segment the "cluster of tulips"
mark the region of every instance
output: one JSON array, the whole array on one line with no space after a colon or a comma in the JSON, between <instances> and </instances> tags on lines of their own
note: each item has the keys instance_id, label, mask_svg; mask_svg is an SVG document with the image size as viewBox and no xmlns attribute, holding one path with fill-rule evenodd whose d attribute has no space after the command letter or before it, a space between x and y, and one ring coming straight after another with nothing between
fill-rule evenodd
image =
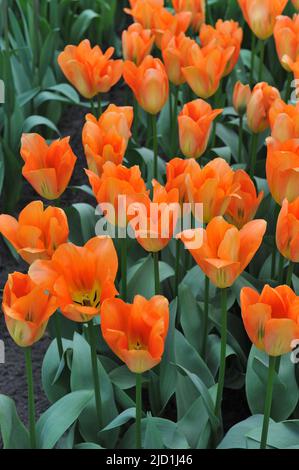
<instances>
[{"instance_id":1,"label":"cluster of tulips","mask_svg":"<svg viewBox=\"0 0 299 470\"><path fill-rule=\"evenodd\" d=\"M243 131L244 117L252 134L248 170L232 168L223 158L217 157L202 167L199 158L215 145L215 121L223 110L213 108L207 100L221 90L221 81L232 72L238 61L244 32L236 21L218 20L214 26L206 24L205 0L173 0L174 14L164 7L163 0L130 0L130 7L124 11L135 20L122 35L124 61L113 59L114 48L103 51L85 39L78 46L68 45L59 56L58 63L67 79L91 104L91 113L87 114L82 133L82 139L87 165L86 174L97 202L103 209L108 202L114 207L117 218L108 222L133 230L136 240L154 259L155 296L148 300L137 294L132 304L127 303L127 244L123 238L120 262L112 239L105 235L92 238L82 248L68 242L69 230L66 214L59 206L59 199L69 184L77 160L66 137L48 144L39 134L24 134L21 143L24 177L41 197L55 204L45 206L42 201L30 202L17 218L4 214L0 215L0 231L29 266L28 274L11 273L3 291L3 310L7 327L13 340L27 351L27 365L30 361L30 347L43 336L50 316L54 315L57 328L57 347L62 358L64 347L59 326L60 314L73 321L90 325L99 317L103 337L111 349L136 375L136 446L141 447L141 375L161 362L169 323L169 303L163 292L159 277L159 256L173 237L175 224L182 225L184 203L188 203L196 220L195 204L203 204L202 227L180 231L176 237L176 258L181 257L181 248L197 237L203 242L197 247L189 248L190 253L206 277L204 319L205 339L201 356L205 359L208 333L210 282L221 290L221 350L215 413L221 423L221 407L225 376L227 336L227 291L251 262L261 245L267 228L266 220L254 219L264 195L257 191L254 178L258 152L259 135L270 127L272 136L267 139L266 175L271 194L277 205L276 243L273 247L272 278L282 285L275 287L266 284L261 293L245 286L240 293L242 317L250 341L269 355L269 375L261 447L266 448L274 377L279 357L291 351L293 340L299 338L299 298L292 289L293 264L299 261L299 108L284 101L277 89L260 80L256 85L236 83L232 100ZM262 45L274 33L279 60L286 71L299 77L299 19L281 16L288 0L238 0L245 20ZM128 166L125 157L130 138L138 139L138 119L141 112L147 112L153 146L152 187L148 188L138 166ZM166 180L162 182L158 154L157 117L169 99L173 152L166 164ZM118 83L122 76L133 93L134 107L110 105L103 111L102 95ZM90 339L98 419L101 424L101 409L95 344L91 329ZM143 221L137 223L129 207L144 206ZM181 99L180 86L188 84L192 99L184 104ZM31 443L35 446L34 421L34 400L31 396ZM164 204L157 220L152 220L152 205ZM121 297L115 287L119 263L121 276ZM181 263L177 262L175 297L178 293ZM183 208L164 217L174 203ZM240 157L242 162L242 132L240 132ZM121 206L119 196L125 196L125 206ZM281 255L277 272L277 247ZM177 134L180 148L175 148ZM153 50L161 59L151 56ZM165 222L169 231L165 237Z\"/></svg>"}]
</instances>

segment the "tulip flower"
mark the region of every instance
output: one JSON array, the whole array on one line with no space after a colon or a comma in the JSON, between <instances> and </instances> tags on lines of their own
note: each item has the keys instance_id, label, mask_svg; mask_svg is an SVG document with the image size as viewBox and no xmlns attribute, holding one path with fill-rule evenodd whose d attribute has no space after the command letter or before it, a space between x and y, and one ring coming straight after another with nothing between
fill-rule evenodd
<instances>
[{"instance_id":1,"label":"tulip flower","mask_svg":"<svg viewBox=\"0 0 299 470\"><path fill-rule=\"evenodd\" d=\"M261 245L266 229L267 222L263 220L255 220L248 223L239 231L236 227L225 221L220 215L211 220L206 229L187 230L178 235L189 250L198 265L215 286L222 289L231 286L248 265ZM201 244L197 247L190 245L193 239L203 240Z\"/></svg>"},{"instance_id":2,"label":"tulip flower","mask_svg":"<svg viewBox=\"0 0 299 470\"><path fill-rule=\"evenodd\" d=\"M69 137L54 141L48 146L47 142L39 134L23 134L21 141L21 155L25 163L21 172L25 178L32 186L39 195L49 200L54 200L59 198L65 190L68 185L71 178L76 161L76 157L73 152L69 143Z\"/></svg>"},{"instance_id":3,"label":"tulip flower","mask_svg":"<svg viewBox=\"0 0 299 470\"><path fill-rule=\"evenodd\" d=\"M233 95L233 105L236 112L241 116L242 116L246 113L248 104L250 100L251 96L251 90L249 85L243 85L239 80L235 85Z\"/></svg>"},{"instance_id":4,"label":"tulip flower","mask_svg":"<svg viewBox=\"0 0 299 470\"><path fill-rule=\"evenodd\" d=\"M243 39L243 32L241 27L240 29L239 23L232 20L228 21L224 21L220 19L216 22L215 29L210 25L205 24L201 27L200 34L200 40L202 46L207 46L211 44L219 46L226 50L234 46L234 51L226 66L223 76L229 75L237 63L239 58L241 48L241 44Z\"/></svg>"},{"instance_id":5,"label":"tulip flower","mask_svg":"<svg viewBox=\"0 0 299 470\"><path fill-rule=\"evenodd\" d=\"M276 241L277 247L281 254L287 259L293 262L299 263L299 196L290 204L286 198L283 202L282 207L278 217L277 223L276 234Z\"/></svg>"},{"instance_id":6,"label":"tulip flower","mask_svg":"<svg viewBox=\"0 0 299 470\"><path fill-rule=\"evenodd\" d=\"M289 60L295 62L297 58L299 51L299 16L294 14L293 19L287 16L281 16L277 17L274 29L274 36L277 53L281 64L283 68L289 72L291 71L289 64Z\"/></svg>"},{"instance_id":7,"label":"tulip flower","mask_svg":"<svg viewBox=\"0 0 299 470\"><path fill-rule=\"evenodd\" d=\"M115 60L111 59L114 52L114 47L108 48L104 54L99 46L91 47L89 40L85 39L78 46L68 45L58 57L58 63L64 74L73 86L78 90L81 95L87 99L91 99L100 93L104 93L109 92L112 87L120 80L122 74L123 64L122 60Z\"/></svg>"},{"instance_id":8,"label":"tulip flower","mask_svg":"<svg viewBox=\"0 0 299 470\"><path fill-rule=\"evenodd\" d=\"M162 38L165 32L169 31L172 35L177 36L181 33L185 33L190 25L191 17L192 16L191 12L185 11L175 14L171 14L166 8L161 8L153 17L153 31L155 35L155 42L158 48L161 49L162 42Z\"/></svg>"},{"instance_id":9,"label":"tulip flower","mask_svg":"<svg viewBox=\"0 0 299 470\"><path fill-rule=\"evenodd\" d=\"M191 176L197 172L201 172L200 167L197 162L193 159L188 159L186 160L178 158L174 158L168 162L166 166L166 171L167 179L165 188L167 192L174 188L178 189L179 193L179 200L181 204L189 202L188 195L188 187L187 189L189 178L188 180L187 175Z\"/></svg>"},{"instance_id":10,"label":"tulip flower","mask_svg":"<svg viewBox=\"0 0 299 470\"><path fill-rule=\"evenodd\" d=\"M28 347L37 342L44 334L49 319L58 308L57 299L46 292L44 285L36 285L31 278L27 275L16 272L9 275L3 291L3 302L2 307L4 314L7 328L12 338L16 344L22 347Z\"/></svg>"},{"instance_id":11,"label":"tulip flower","mask_svg":"<svg viewBox=\"0 0 299 470\"><path fill-rule=\"evenodd\" d=\"M197 96L206 99L214 95L218 88L221 80L225 72L228 63L234 52L234 47L230 47L225 50L218 46L213 46L213 44L201 48L195 43L190 50L190 65L182 69L182 70L187 82Z\"/></svg>"},{"instance_id":12,"label":"tulip flower","mask_svg":"<svg viewBox=\"0 0 299 470\"><path fill-rule=\"evenodd\" d=\"M146 209L141 212L138 217L130 222L130 225L134 232L138 242L146 251L154 253L160 251L166 247L173 236L179 213L179 192L177 188L173 188L168 192L165 187L159 184L157 181L153 180L153 200L148 199L142 208Z\"/></svg>"},{"instance_id":13,"label":"tulip flower","mask_svg":"<svg viewBox=\"0 0 299 470\"><path fill-rule=\"evenodd\" d=\"M82 141L89 169L100 176L103 170L103 166L108 160L116 164L121 164L123 160L131 133L131 129L133 118L133 107L118 107L111 104L101 116L98 120L91 114L86 115L86 122L83 128L82 135Z\"/></svg>"},{"instance_id":14,"label":"tulip flower","mask_svg":"<svg viewBox=\"0 0 299 470\"><path fill-rule=\"evenodd\" d=\"M139 295L134 298L133 304L127 304L120 299L108 299L103 303L101 317L101 327L103 336L105 340L114 353L125 363L132 372L139 374L151 369L160 363L164 350L164 346L169 324L169 307L167 299L162 296L155 296L148 300Z\"/></svg>"},{"instance_id":15,"label":"tulip flower","mask_svg":"<svg viewBox=\"0 0 299 470\"><path fill-rule=\"evenodd\" d=\"M299 196L299 174L298 170L299 166L299 139L294 139L284 142L277 141L271 137L267 139L267 151L266 170L267 180L272 196L280 206L285 198L291 203Z\"/></svg>"},{"instance_id":16,"label":"tulip flower","mask_svg":"<svg viewBox=\"0 0 299 470\"><path fill-rule=\"evenodd\" d=\"M138 67L147 55L149 55L152 49L155 38L150 29L144 29L141 24L135 23L129 26L128 30L124 30L122 34L122 41L123 53L124 59L134 62Z\"/></svg>"},{"instance_id":17,"label":"tulip flower","mask_svg":"<svg viewBox=\"0 0 299 470\"><path fill-rule=\"evenodd\" d=\"M262 190L257 196L257 193L254 184L248 174L242 170L236 170L234 177L234 183L240 187L236 191L236 195L240 197L232 197L225 213L225 218L239 229L240 229L254 218L258 208L264 196L264 192Z\"/></svg>"},{"instance_id":18,"label":"tulip flower","mask_svg":"<svg viewBox=\"0 0 299 470\"><path fill-rule=\"evenodd\" d=\"M189 53L190 47L196 42L182 33L178 36L173 36L168 30L163 36L161 45L162 51L162 55L168 77L169 79L174 85L178 86L186 82L185 77L182 72L182 68L189 65Z\"/></svg>"},{"instance_id":19,"label":"tulip flower","mask_svg":"<svg viewBox=\"0 0 299 470\"><path fill-rule=\"evenodd\" d=\"M189 11L192 15L191 20L191 25L194 32L198 32L201 26L205 21L205 0L172 0L173 7L177 13L185 11Z\"/></svg>"},{"instance_id":20,"label":"tulip flower","mask_svg":"<svg viewBox=\"0 0 299 470\"><path fill-rule=\"evenodd\" d=\"M128 168L122 165L116 165L111 162L106 162L103 167L103 172L101 177L90 171L86 170L87 175L95 197L100 205L104 205L109 203L115 208L115 214L110 218L108 213L106 216L111 223L123 227L127 225L129 218L127 209L129 205L134 203L143 202L148 198L148 192L144 181L142 178L139 166L135 166ZM119 196L123 196L126 198L124 207L120 206Z\"/></svg>"},{"instance_id":21,"label":"tulip flower","mask_svg":"<svg viewBox=\"0 0 299 470\"><path fill-rule=\"evenodd\" d=\"M234 172L225 160L221 158L215 158L202 169L200 169L191 175L192 176L187 175L188 200L192 203L201 203L203 206L203 222L207 223L217 216L224 215L230 203L232 197L239 197L236 193L240 186L234 182Z\"/></svg>"},{"instance_id":22,"label":"tulip flower","mask_svg":"<svg viewBox=\"0 0 299 470\"><path fill-rule=\"evenodd\" d=\"M64 316L76 322L86 322L99 315L102 303L105 299L113 297L118 293L114 284L118 268L118 261L117 254L112 241L109 237L102 236L90 239L83 247L68 243L59 246L50 261L38 260L31 265L29 272L31 278L39 285L44 285L56 297L60 308Z\"/></svg>"},{"instance_id":23,"label":"tulip flower","mask_svg":"<svg viewBox=\"0 0 299 470\"><path fill-rule=\"evenodd\" d=\"M124 78L129 87L131 88L140 106L147 112L153 115L155 115L161 111L165 104L168 98L169 88L169 84L167 74L163 63L158 59L156 59L151 56L147 56L139 67L127 60L124 65Z\"/></svg>"},{"instance_id":24,"label":"tulip flower","mask_svg":"<svg viewBox=\"0 0 299 470\"><path fill-rule=\"evenodd\" d=\"M257 348L265 352L269 355L275 357L286 354L292 350L292 341L299 338L298 304L298 298L289 286L284 285L273 288L266 284L260 295L256 290L246 287L242 288L240 297L242 317L246 331L250 339Z\"/></svg>"},{"instance_id":25,"label":"tulip flower","mask_svg":"<svg viewBox=\"0 0 299 470\"><path fill-rule=\"evenodd\" d=\"M18 220L11 216L4 214L0 215L0 232L12 245L20 256L29 264L33 263L36 259L50 259L58 246L66 242L68 238L69 231L67 217L62 209L50 206L45 209L42 201L34 201L27 205L21 212Z\"/></svg>"},{"instance_id":26,"label":"tulip flower","mask_svg":"<svg viewBox=\"0 0 299 470\"><path fill-rule=\"evenodd\" d=\"M265 82L261 82L256 85L253 90L252 94L247 107L247 119L248 125L252 132L256 133L260 133L265 131L269 126L269 111L272 105L276 100L280 98L280 94L278 90L274 87L270 86Z\"/></svg>"},{"instance_id":27,"label":"tulip flower","mask_svg":"<svg viewBox=\"0 0 299 470\"><path fill-rule=\"evenodd\" d=\"M273 138L282 142L292 139L299 138L299 105L297 102L295 106L291 105L288 105L282 100L277 99L270 108L269 113L269 119L271 130L271 134Z\"/></svg>"},{"instance_id":28,"label":"tulip flower","mask_svg":"<svg viewBox=\"0 0 299 470\"><path fill-rule=\"evenodd\" d=\"M220 109L212 110L212 107L207 103L201 99L197 99L185 105L180 113L178 118L180 147L184 157L198 159L206 151L211 131L213 120L223 111Z\"/></svg>"},{"instance_id":29,"label":"tulip flower","mask_svg":"<svg viewBox=\"0 0 299 470\"><path fill-rule=\"evenodd\" d=\"M238 0L239 5L241 9L245 20L253 32L259 39L264 40L268 39L273 33L275 22L277 16L281 15L288 1L289 0Z\"/></svg>"},{"instance_id":30,"label":"tulip flower","mask_svg":"<svg viewBox=\"0 0 299 470\"><path fill-rule=\"evenodd\" d=\"M153 17L158 14L161 9L162 9L164 4L164 0L135 0L130 2L131 9L127 8L123 8L125 12L133 17L135 22L141 24L143 28L148 29L153 29Z\"/></svg>"}]
</instances>

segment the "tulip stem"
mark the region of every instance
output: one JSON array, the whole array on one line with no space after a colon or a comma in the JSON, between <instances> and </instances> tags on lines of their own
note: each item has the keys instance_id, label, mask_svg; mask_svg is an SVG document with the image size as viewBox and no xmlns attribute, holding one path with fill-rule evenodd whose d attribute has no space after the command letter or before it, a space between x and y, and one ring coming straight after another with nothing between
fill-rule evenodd
<instances>
[{"instance_id":1,"label":"tulip stem","mask_svg":"<svg viewBox=\"0 0 299 470\"><path fill-rule=\"evenodd\" d=\"M258 134L256 133L255 132L252 136L251 149L250 162L250 176L252 179L254 178L256 162L257 160L257 156L258 148L257 150L258 144Z\"/></svg>"},{"instance_id":2,"label":"tulip stem","mask_svg":"<svg viewBox=\"0 0 299 470\"><path fill-rule=\"evenodd\" d=\"M141 428L142 406L142 374L137 372L136 377L136 429L135 427L136 433L136 449L142 449Z\"/></svg>"},{"instance_id":3,"label":"tulip stem","mask_svg":"<svg viewBox=\"0 0 299 470\"><path fill-rule=\"evenodd\" d=\"M154 179L158 180L158 145L157 126L157 120L156 115L152 115L152 124L153 142L154 162L153 173Z\"/></svg>"},{"instance_id":4,"label":"tulip stem","mask_svg":"<svg viewBox=\"0 0 299 470\"><path fill-rule=\"evenodd\" d=\"M62 335L61 332L61 324L59 314L57 311L54 315L54 321L55 327L56 339L59 355L61 361L63 354L63 352Z\"/></svg>"},{"instance_id":5,"label":"tulip stem","mask_svg":"<svg viewBox=\"0 0 299 470\"><path fill-rule=\"evenodd\" d=\"M294 263L291 261L290 260L287 272L287 275L286 284L291 287L292 283L292 278L294 267Z\"/></svg>"},{"instance_id":6,"label":"tulip stem","mask_svg":"<svg viewBox=\"0 0 299 470\"><path fill-rule=\"evenodd\" d=\"M180 278L180 264L181 246L181 240L177 239L176 242L176 250L175 269L175 297L179 296L178 295L178 293Z\"/></svg>"},{"instance_id":7,"label":"tulip stem","mask_svg":"<svg viewBox=\"0 0 299 470\"><path fill-rule=\"evenodd\" d=\"M250 78L249 83L250 81L250 86L253 86L254 82L253 72L254 72L255 57L256 39L256 38L253 32L252 31L251 38L251 61L250 74Z\"/></svg>"},{"instance_id":8,"label":"tulip stem","mask_svg":"<svg viewBox=\"0 0 299 470\"><path fill-rule=\"evenodd\" d=\"M175 155L177 150L177 146L178 124L177 126L178 120L178 104L179 90L179 86L175 86L174 99L174 104L173 117L171 133L172 139L172 147L173 147L172 151L173 155Z\"/></svg>"},{"instance_id":9,"label":"tulip stem","mask_svg":"<svg viewBox=\"0 0 299 470\"><path fill-rule=\"evenodd\" d=\"M206 351L208 334L208 330L209 310L209 299L210 281L208 277L209 276L205 276L205 282L204 303L204 307L203 328L203 333L202 354L202 358L205 359L206 355Z\"/></svg>"},{"instance_id":10,"label":"tulip stem","mask_svg":"<svg viewBox=\"0 0 299 470\"><path fill-rule=\"evenodd\" d=\"M101 94L99 93L97 97L97 116L99 119L102 114L102 103Z\"/></svg>"},{"instance_id":11,"label":"tulip stem","mask_svg":"<svg viewBox=\"0 0 299 470\"><path fill-rule=\"evenodd\" d=\"M264 414L262 432L261 438L260 449L266 449L267 445L267 441L269 425L269 421L271 413L273 389L276 365L276 357L272 356L269 356L268 377L267 384L267 388L265 401Z\"/></svg>"},{"instance_id":12,"label":"tulip stem","mask_svg":"<svg viewBox=\"0 0 299 470\"><path fill-rule=\"evenodd\" d=\"M100 386L99 377L97 357L96 347L95 343L94 330L93 322L91 319L88 323L87 321L89 338L91 353L91 358L93 377L94 386L95 400L97 416L98 423L100 430L102 427L102 406Z\"/></svg>"},{"instance_id":13,"label":"tulip stem","mask_svg":"<svg viewBox=\"0 0 299 470\"><path fill-rule=\"evenodd\" d=\"M274 238L272 253L271 270L271 279L275 279L276 273L276 257L277 253L276 242ZM275 206L274 215L274 221L276 224L278 216L280 209L280 207L277 203Z\"/></svg>"},{"instance_id":14,"label":"tulip stem","mask_svg":"<svg viewBox=\"0 0 299 470\"><path fill-rule=\"evenodd\" d=\"M95 107L94 99L92 98L90 101L91 107L91 111L94 117L95 117L96 119L97 115Z\"/></svg>"},{"instance_id":15,"label":"tulip stem","mask_svg":"<svg viewBox=\"0 0 299 470\"><path fill-rule=\"evenodd\" d=\"M159 265L159 253L157 252L153 252L154 267L154 271L155 289L155 294L158 295L160 294L160 284Z\"/></svg>"},{"instance_id":16,"label":"tulip stem","mask_svg":"<svg viewBox=\"0 0 299 470\"><path fill-rule=\"evenodd\" d=\"M227 288L223 288L221 291L221 343L220 362L218 382L216 401L215 408L215 414L220 420L221 416L221 408L225 377L226 359L227 330Z\"/></svg>"},{"instance_id":17,"label":"tulip stem","mask_svg":"<svg viewBox=\"0 0 299 470\"><path fill-rule=\"evenodd\" d=\"M258 77L258 81L261 82L263 75L264 58L265 52L266 41L263 40L261 41L260 54L259 70Z\"/></svg>"},{"instance_id":18,"label":"tulip stem","mask_svg":"<svg viewBox=\"0 0 299 470\"><path fill-rule=\"evenodd\" d=\"M28 401L29 423L30 442L32 450L36 448L36 441L35 418L35 408L34 389L33 378L32 365L32 361L31 346L25 348L25 356L26 370L28 389Z\"/></svg>"},{"instance_id":19,"label":"tulip stem","mask_svg":"<svg viewBox=\"0 0 299 470\"><path fill-rule=\"evenodd\" d=\"M126 233L125 235L121 240L121 288L122 298L126 303L127 297L127 238Z\"/></svg>"},{"instance_id":20,"label":"tulip stem","mask_svg":"<svg viewBox=\"0 0 299 470\"><path fill-rule=\"evenodd\" d=\"M239 139L238 156L239 162L240 164L243 160L243 151L242 153L243 147L243 116L240 116L239 121Z\"/></svg>"},{"instance_id":21,"label":"tulip stem","mask_svg":"<svg viewBox=\"0 0 299 470\"><path fill-rule=\"evenodd\" d=\"M285 98L285 102L288 103L291 93L292 87L291 89L291 85L293 80L293 75L290 71L288 74L288 75L286 87Z\"/></svg>"}]
</instances>

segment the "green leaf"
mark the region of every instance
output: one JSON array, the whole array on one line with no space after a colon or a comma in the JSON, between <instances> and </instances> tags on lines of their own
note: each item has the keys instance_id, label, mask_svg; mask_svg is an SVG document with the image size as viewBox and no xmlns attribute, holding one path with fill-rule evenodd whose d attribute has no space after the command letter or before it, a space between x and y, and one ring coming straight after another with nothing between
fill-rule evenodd
<instances>
[{"instance_id":1,"label":"green leaf","mask_svg":"<svg viewBox=\"0 0 299 470\"><path fill-rule=\"evenodd\" d=\"M0 394L0 427L3 443L4 449L25 449L29 448L29 437L28 432L24 425L21 421L17 413L16 407L14 401L10 397Z\"/></svg>"},{"instance_id":2,"label":"green leaf","mask_svg":"<svg viewBox=\"0 0 299 470\"><path fill-rule=\"evenodd\" d=\"M23 127L23 131L24 133L28 133L32 131L35 127L41 126L45 126L54 131L60 137L60 133L58 129L54 123L50 120L49 119L42 116L36 115L32 115L27 118L24 122Z\"/></svg>"},{"instance_id":3,"label":"green leaf","mask_svg":"<svg viewBox=\"0 0 299 470\"><path fill-rule=\"evenodd\" d=\"M269 425L268 435L267 440L267 447L275 448L280 449L284 449L295 446L298 446L299 438L299 420L292 420L287 422L277 423L271 421ZM261 439L262 425L254 429L250 430L247 434L248 439L251 439L259 444Z\"/></svg>"},{"instance_id":4,"label":"green leaf","mask_svg":"<svg viewBox=\"0 0 299 470\"><path fill-rule=\"evenodd\" d=\"M70 41L75 44L77 44L83 36L84 34L90 26L93 20L100 17L95 11L89 9L85 9L87 10L82 11L78 17L73 24L71 30L71 36Z\"/></svg>"},{"instance_id":5,"label":"green leaf","mask_svg":"<svg viewBox=\"0 0 299 470\"><path fill-rule=\"evenodd\" d=\"M62 360L65 367L63 367L63 372L60 368L61 362L57 346L56 339L51 342L51 343L44 357L42 367L42 382L45 393L50 402L55 402L61 398L65 395L70 392L70 384L69 386L70 375L69 371L65 364L65 359L63 358ZM63 344L64 351L65 351L72 346L72 342L64 339ZM59 368L60 370L59 379L57 375Z\"/></svg>"},{"instance_id":6,"label":"green leaf","mask_svg":"<svg viewBox=\"0 0 299 470\"><path fill-rule=\"evenodd\" d=\"M160 364L159 383L161 403L163 410L166 405L171 397L175 392L176 381L177 375L177 371L175 367L172 363L176 362L175 361L175 327L177 311L177 298L172 301L170 305L170 319L168 332L166 340L165 345L164 353Z\"/></svg>"},{"instance_id":7,"label":"green leaf","mask_svg":"<svg viewBox=\"0 0 299 470\"><path fill-rule=\"evenodd\" d=\"M136 408L134 407L132 408L127 409L121 413L110 423L100 432L102 432L117 428L118 428L132 419L136 419Z\"/></svg>"},{"instance_id":8,"label":"green leaf","mask_svg":"<svg viewBox=\"0 0 299 470\"><path fill-rule=\"evenodd\" d=\"M147 414L146 423L146 428L145 432L143 448L146 449L162 449L164 448L162 436L161 436L160 432L155 423L155 421L150 413Z\"/></svg>"},{"instance_id":9,"label":"green leaf","mask_svg":"<svg viewBox=\"0 0 299 470\"><path fill-rule=\"evenodd\" d=\"M123 390L129 389L135 386L136 380L136 376L130 371L126 365L124 365L114 369L110 372L109 376L113 384L114 384Z\"/></svg>"},{"instance_id":10,"label":"green leaf","mask_svg":"<svg viewBox=\"0 0 299 470\"><path fill-rule=\"evenodd\" d=\"M97 444L90 442L86 442L84 443L76 444L74 447L74 449L82 450L86 450L90 449L94 450L101 449L105 449L98 444Z\"/></svg>"},{"instance_id":11,"label":"green leaf","mask_svg":"<svg viewBox=\"0 0 299 470\"><path fill-rule=\"evenodd\" d=\"M183 282L179 287L179 297L180 301L179 305L180 311L180 319L182 328L185 336L189 343L199 352L201 349L203 336L202 335L202 318L203 312L202 312L191 291Z\"/></svg>"},{"instance_id":12,"label":"green leaf","mask_svg":"<svg viewBox=\"0 0 299 470\"><path fill-rule=\"evenodd\" d=\"M95 235L96 218L95 209L91 205L84 203L77 203L66 209L65 213L66 212L70 229L70 240L74 243L81 246L85 244L89 239L94 237Z\"/></svg>"},{"instance_id":13,"label":"green leaf","mask_svg":"<svg viewBox=\"0 0 299 470\"><path fill-rule=\"evenodd\" d=\"M71 85L67 84L58 84L48 88L49 91L57 92L68 98L69 101L77 104L80 102L80 98L78 93L77 92Z\"/></svg>"},{"instance_id":14,"label":"green leaf","mask_svg":"<svg viewBox=\"0 0 299 470\"><path fill-rule=\"evenodd\" d=\"M45 39L41 48L38 71L40 81L41 83L43 79L48 67L51 65L53 59L56 43L58 36L58 29L49 32L49 33Z\"/></svg>"},{"instance_id":15,"label":"green leaf","mask_svg":"<svg viewBox=\"0 0 299 470\"><path fill-rule=\"evenodd\" d=\"M226 435L219 445L217 449L231 449L233 448L244 449L248 448L248 441L247 436L250 431L257 428L261 426L263 422L263 415L255 415L250 417L245 420L240 422L231 428ZM272 421L270 418L270 426Z\"/></svg>"}]
</instances>

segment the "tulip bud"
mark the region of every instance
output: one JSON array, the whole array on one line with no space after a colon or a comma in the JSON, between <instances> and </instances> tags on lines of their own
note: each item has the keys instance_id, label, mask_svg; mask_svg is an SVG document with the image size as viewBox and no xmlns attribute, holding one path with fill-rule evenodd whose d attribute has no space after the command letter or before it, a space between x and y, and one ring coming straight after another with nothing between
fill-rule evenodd
<instances>
[{"instance_id":1,"label":"tulip bud","mask_svg":"<svg viewBox=\"0 0 299 470\"><path fill-rule=\"evenodd\" d=\"M262 82L257 84L254 88L250 99L247 108L247 120L248 126L252 132L256 133L260 133L266 130L269 125L269 112L270 108L275 101L275 100L280 98L280 93L275 87L269 86L266 82Z\"/></svg>"},{"instance_id":2,"label":"tulip bud","mask_svg":"<svg viewBox=\"0 0 299 470\"><path fill-rule=\"evenodd\" d=\"M253 32L259 39L264 40L268 39L273 33L275 22L277 16L281 15L288 1L289 0L238 0L239 5L241 9L245 20Z\"/></svg>"},{"instance_id":3,"label":"tulip bud","mask_svg":"<svg viewBox=\"0 0 299 470\"><path fill-rule=\"evenodd\" d=\"M276 241L277 247L281 254L287 259L298 264L299 260L299 197L290 204L287 199L284 200L282 206L277 222L276 235Z\"/></svg>"},{"instance_id":4,"label":"tulip bud","mask_svg":"<svg viewBox=\"0 0 299 470\"><path fill-rule=\"evenodd\" d=\"M150 29L144 29L139 23L135 23L129 26L128 30L123 31L122 36L123 55L125 60L129 60L133 62L137 65L140 65L143 60L146 56L150 54L155 38L152 33Z\"/></svg>"},{"instance_id":5,"label":"tulip bud","mask_svg":"<svg viewBox=\"0 0 299 470\"><path fill-rule=\"evenodd\" d=\"M277 17L274 29L274 36L277 53L281 64L283 68L289 72L291 71L290 62L296 61L299 51L299 44L298 40L299 32L299 15L294 15L293 19L287 16L281 16Z\"/></svg>"},{"instance_id":6,"label":"tulip bud","mask_svg":"<svg viewBox=\"0 0 299 470\"><path fill-rule=\"evenodd\" d=\"M239 115L242 116L246 113L247 107L248 104L251 97L251 93L250 86L248 85L243 85L239 80L235 85L233 95L233 104L234 108Z\"/></svg>"}]
</instances>

